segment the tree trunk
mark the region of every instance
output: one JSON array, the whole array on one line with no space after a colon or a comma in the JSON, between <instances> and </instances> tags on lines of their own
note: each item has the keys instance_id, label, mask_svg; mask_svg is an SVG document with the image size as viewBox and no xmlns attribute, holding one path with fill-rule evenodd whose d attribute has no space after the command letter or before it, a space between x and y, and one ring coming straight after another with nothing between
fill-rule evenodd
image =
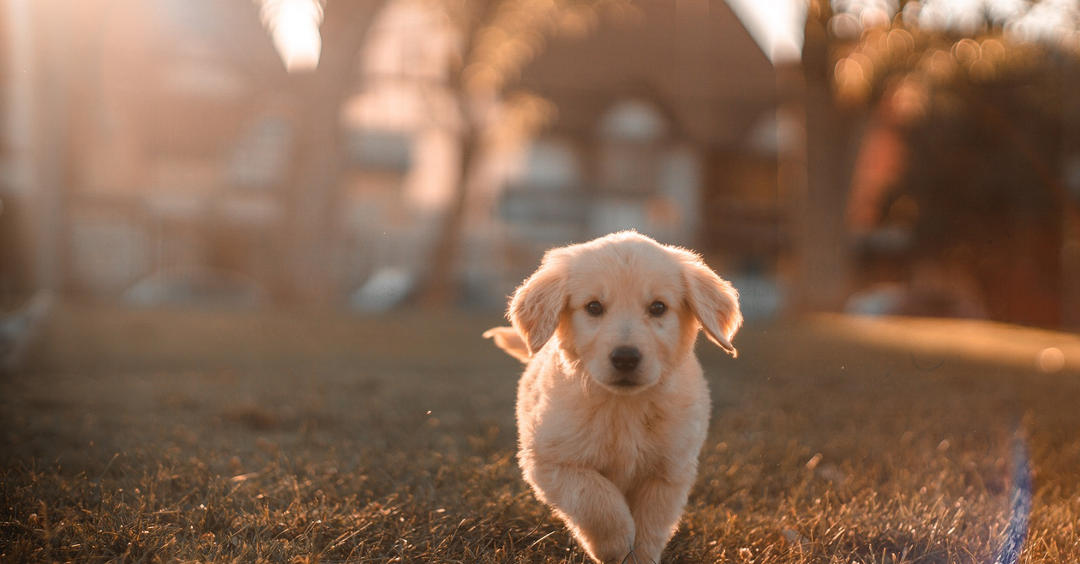
<instances>
[{"instance_id":1,"label":"tree trunk","mask_svg":"<svg viewBox=\"0 0 1080 564\"><path fill-rule=\"evenodd\" d=\"M75 69L72 54L84 36L75 33L76 17L66 12L57 17L53 12L60 7L58 2L28 3L23 7L28 40L33 51L22 54L29 56L30 77L27 85L30 89L28 143L30 170L29 190L26 196L30 233L29 240L33 242L34 287L61 292L65 281L64 223L65 207L75 164L72 148L73 96L72 74Z\"/></svg>"},{"instance_id":2,"label":"tree trunk","mask_svg":"<svg viewBox=\"0 0 1080 564\"><path fill-rule=\"evenodd\" d=\"M421 289L419 302L426 307L442 308L454 305L460 294L460 278L457 270L468 209L469 191L469 181L477 155L477 134L474 127L466 126L466 132L462 135L458 177L454 196L445 213L439 234L433 245L431 268L426 274L425 282Z\"/></svg>"},{"instance_id":3,"label":"tree trunk","mask_svg":"<svg viewBox=\"0 0 1080 564\"><path fill-rule=\"evenodd\" d=\"M1061 310L1061 324L1065 329L1080 330L1080 101L1075 94L1080 86L1080 61L1070 60L1064 64L1062 89L1064 89L1062 115L1062 146L1061 163L1065 189L1062 208L1063 218L1061 256L1062 271L1061 276L1062 299Z\"/></svg>"},{"instance_id":4,"label":"tree trunk","mask_svg":"<svg viewBox=\"0 0 1080 564\"><path fill-rule=\"evenodd\" d=\"M800 147L782 163L782 180L791 203L793 268L792 303L796 311L827 311L840 309L850 287L850 245L845 224L845 212L857 147L856 116L836 105L831 91L832 63L825 24L829 17L810 14L807 20L801 74L792 68L781 74L781 91L790 101L790 111L802 119L804 136Z\"/></svg>"},{"instance_id":5,"label":"tree trunk","mask_svg":"<svg viewBox=\"0 0 1080 564\"><path fill-rule=\"evenodd\" d=\"M463 124L460 149L458 179L453 199L448 205L438 236L432 246L431 259L426 263L432 265L421 282L418 302L426 307L441 308L452 306L460 296L460 279L457 269L468 210L469 182L478 158L481 127L472 112L470 94L466 86L463 72L472 56L478 33L493 15L500 4L499 0L475 0L471 6L472 10L462 19L464 43L460 63L452 70L448 84L457 97L457 104Z\"/></svg>"},{"instance_id":6,"label":"tree trunk","mask_svg":"<svg viewBox=\"0 0 1080 564\"><path fill-rule=\"evenodd\" d=\"M340 110L355 85L359 56L366 38L366 33L384 0L329 0L324 8L324 22L320 29L323 47L318 66L312 73L295 77L294 85L297 107L294 157L287 177L287 217L279 247L283 252L282 268L275 292L279 299L307 303L324 304L332 300L334 287L332 243L333 205L343 164Z\"/></svg>"}]
</instances>

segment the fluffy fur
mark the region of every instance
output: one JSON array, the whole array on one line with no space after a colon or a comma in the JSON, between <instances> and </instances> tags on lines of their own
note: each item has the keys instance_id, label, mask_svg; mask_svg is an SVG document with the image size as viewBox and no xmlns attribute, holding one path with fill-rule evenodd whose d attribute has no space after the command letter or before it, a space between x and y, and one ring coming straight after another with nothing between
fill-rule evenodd
<instances>
[{"instance_id":1,"label":"fluffy fur","mask_svg":"<svg viewBox=\"0 0 1080 564\"><path fill-rule=\"evenodd\" d=\"M693 350L699 328L716 344L735 355L731 341L742 322L736 289L709 269L694 252L661 244L634 232L619 232L582 244L549 250L537 271L516 290L507 313L516 333L500 327L486 332L503 350L528 363L519 383L516 412L519 437L518 463L535 493L561 518L596 562L659 562L661 552L675 530L696 475L698 455L706 435L710 410L709 392ZM617 347L635 347L641 359L632 370L618 370L611 355Z\"/></svg>"}]
</instances>

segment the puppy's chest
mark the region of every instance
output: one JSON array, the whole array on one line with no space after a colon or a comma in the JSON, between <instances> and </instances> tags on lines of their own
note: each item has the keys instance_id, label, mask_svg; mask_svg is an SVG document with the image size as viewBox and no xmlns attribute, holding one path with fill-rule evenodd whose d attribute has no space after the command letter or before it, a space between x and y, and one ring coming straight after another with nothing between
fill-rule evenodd
<instances>
[{"instance_id":1,"label":"puppy's chest","mask_svg":"<svg viewBox=\"0 0 1080 564\"><path fill-rule=\"evenodd\" d=\"M658 472L669 456L668 450L673 446L667 438L671 430L672 422L670 416L655 406L649 406L632 409L621 409L603 406L581 419L572 439L577 446L574 450L575 457L582 465L594 468L617 485L625 486L643 476Z\"/></svg>"}]
</instances>

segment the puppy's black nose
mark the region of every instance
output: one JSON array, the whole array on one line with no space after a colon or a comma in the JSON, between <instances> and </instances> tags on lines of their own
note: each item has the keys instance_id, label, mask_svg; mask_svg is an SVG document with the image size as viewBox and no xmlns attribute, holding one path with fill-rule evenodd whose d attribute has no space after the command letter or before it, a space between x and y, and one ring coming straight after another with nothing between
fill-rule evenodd
<instances>
[{"instance_id":1,"label":"puppy's black nose","mask_svg":"<svg viewBox=\"0 0 1080 564\"><path fill-rule=\"evenodd\" d=\"M613 350L610 355L610 359L615 369L621 372L628 372L636 369L641 359L641 353L636 347L628 346L619 346Z\"/></svg>"}]
</instances>

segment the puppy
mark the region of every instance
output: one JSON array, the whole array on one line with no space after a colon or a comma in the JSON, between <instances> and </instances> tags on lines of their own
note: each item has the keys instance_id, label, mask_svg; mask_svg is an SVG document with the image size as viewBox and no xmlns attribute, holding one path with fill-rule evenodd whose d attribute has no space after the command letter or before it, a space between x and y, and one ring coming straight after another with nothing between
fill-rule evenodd
<instances>
[{"instance_id":1,"label":"puppy","mask_svg":"<svg viewBox=\"0 0 1080 564\"><path fill-rule=\"evenodd\" d=\"M731 341L742 322L736 290L704 264L694 252L661 244L635 232L619 232L588 242L547 251L538 270L517 289L510 302L508 316L517 335L502 327L485 332L504 350L528 364L519 382L516 410L519 439L518 463L538 498L550 506L595 561L656 563L676 528L695 478L699 452L706 436L710 411L709 391L693 349L700 328L710 340L735 357Z\"/></svg>"}]
</instances>

